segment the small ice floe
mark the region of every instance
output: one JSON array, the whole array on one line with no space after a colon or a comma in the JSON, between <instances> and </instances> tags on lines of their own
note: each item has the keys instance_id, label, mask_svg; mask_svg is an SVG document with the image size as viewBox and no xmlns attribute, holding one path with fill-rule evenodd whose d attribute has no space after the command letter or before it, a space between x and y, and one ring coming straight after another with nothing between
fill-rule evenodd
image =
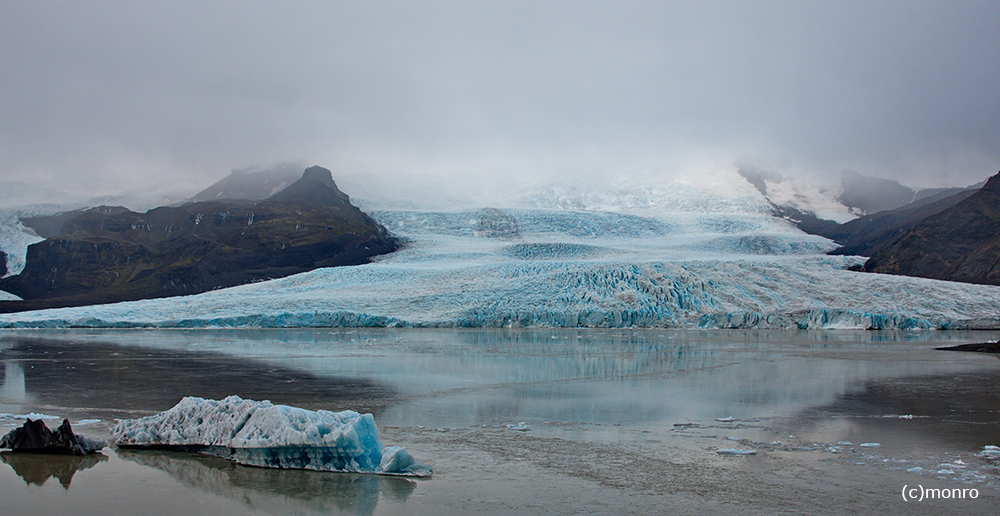
<instances>
[{"instance_id":1,"label":"small ice floe","mask_svg":"<svg viewBox=\"0 0 1000 516\"><path fill-rule=\"evenodd\" d=\"M771 441L773 442L769 442L768 445L775 446L781 446L783 442L779 441Z\"/></svg>"},{"instance_id":2,"label":"small ice floe","mask_svg":"<svg viewBox=\"0 0 1000 516\"><path fill-rule=\"evenodd\" d=\"M880 443L874 442L868 442L866 443L862 443L858 446L866 448L871 448L880 447L881 445Z\"/></svg>"},{"instance_id":3,"label":"small ice floe","mask_svg":"<svg viewBox=\"0 0 1000 516\"><path fill-rule=\"evenodd\" d=\"M510 430L519 431L527 431L531 428L523 421L516 424L509 424L505 426Z\"/></svg>"},{"instance_id":4,"label":"small ice floe","mask_svg":"<svg viewBox=\"0 0 1000 516\"><path fill-rule=\"evenodd\" d=\"M746 440L747 439L736 437L727 437L727 440L742 442Z\"/></svg>"},{"instance_id":5,"label":"small ice floe","mask_svg":"<svg viewBox=\"0 0 1000 516\"><path fill-rule=\"evenodd\" d=\"M916 473L923 472L924 470L924 468L918 466L916 467L915 467L907 469L907 472Z\"/></svg>"},{"instance_id":6,"label":"small ice floe","mask_svg":"<svg viewBox=\"0 0 1000 516\"><path fill-rule=\"evenodd\" d=\"M842 446L852 446L852 442L850 441L839 441L837 444L837 445Z\"/></svg>"},{"instance_id":7,"label":"small ice floe","mask_svg":"<svg viewBox=\"0 0 1000 516\"><path fill-rule=\"evenodd\" d=\"M715 421L724 422L734 422L738 421L738 419L731 416L729 417L719 418L715 418Z\"/></svg>"},{"instance_id":8,"label":"small ice floe","mask_svg":"<svg viewBox=\"0 0 1000 516\"><path fill-rule=\"evenodd\" d=\"M904 419L911 420L915 417L912 415L901 415L900 414L899 419Z\"/></svg>"},{"instance_id":9,"label":"small ice floe","mask_svg":"<svg viewBox=\"0 0 1000 516\"><path fill-rule=\"evenodd\" d=\"M84 426L96 424L103 422L99 419L83 419L83 420L76 421L75 426Z\"/></svg>"},{"instance_id":10,"label":"small ice floe","mask_svg":"<svg viewBox=\"0 0 1000 516\"><path fill-rule=\"evenodd\" d=\"M61 419L57 416L53 416L39 413L33 413L14 415L11 417L14 419L21 419L28 420L26 419L37 420L56 420Z\"/></svg>"},{"instance_id":11,"label":"small ice floe","mask_svg":"<svg viewBox=\"0 0 1000 516\"><path fill-rule=\"evenodd\" d=\"M728 448L721 448L716 450L718 455L756 455L757 451L752 449L750 450L744 450Z\"/></svg>"},{"instance_id":12,"label":"small ice floe","mask_svg":"<svg viewBox=\"0 0 1000 516\"><path fill-rule=\"evenodd\" d=\"M689 427L698 426L698 423L674 423L673 426L676 427L685 428Z\"/></svg>"},{"instance_id":13,"label":"small ice floe","mask_svg":"<svg viewBox=\"0 0 1000 516\"><path fill-rule=\"evenodd\" d=\"M937 474L946 475L954 475L955 471L948 469L941 469L936 472Z\"/></svg>"},{"instance_id":14,"label":"small ice floe","mask_svg":"<svg viewBox=\"0 0 1000 516\"><path fill-rule=\"evenodd\" d=\"M441 428L437 428L436 431L441 432L443 433L448 432L451 430L449 427L439 427Z\"/></svg>"},{"instance_id":15,"label":"small ice floe","mask_svg":"<svg viewBox=\"0 0 1000 516\"><path fill-rule=\"evenodd\" d=\"M831 446L827 448L826 447L826 451L832 453L838 454L842 452L841 448L837 446Z\"/></svg>"},{"instance_id":16,"label":"small ice floe","mask_svg":"<svg viewBox=\"0 0 1000 516\"><path fill-rule=\"evenodd\" d=\"M984 458L988 460L995 460L1000 459L1000 446L992 445L985 445L983 451L975 455L978 457Z\"/></svg>"}]
</instances>

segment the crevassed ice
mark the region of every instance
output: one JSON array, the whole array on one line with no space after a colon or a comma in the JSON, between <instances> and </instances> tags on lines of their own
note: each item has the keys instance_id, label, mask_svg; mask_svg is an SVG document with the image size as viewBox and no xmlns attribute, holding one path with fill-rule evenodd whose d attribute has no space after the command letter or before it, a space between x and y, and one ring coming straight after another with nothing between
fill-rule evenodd
<instances>
[{"instance_id":1,"label":"crevassed ice","mask_svg":"<svg viewBox=\"0 0 1000 516\"><path fill-rule=\"evenodd\" d=\"M771 215L765 199L740 177L715 179L729 186L713 192L683 184L628 185L627 189L602 191L565 187L531 191L509 206L401 209L381 203L369 211L404 241L404 248L364 266L321 269L285 278L184 297L0 315L0 327L328 327L332 326L477 327L644 327L900 329L1000 328L1000 287L854 272L846 269L864 262L863 258L824 255L836 246L827 239L802 233L786 221Z\"/></svg>"},{"instance_id":2,"label":"crevassed ice","mask_svg":"<svg viewBox=\"0 0 1000 516\"><path fill-rule=\"evenodd\" d=\"M236 395L220 400L210 400L194 397L186 397L168 411L139 419L119 421L111 431L116 445L126 447L174 448L215 455L252 466L413 476L429 476L432 471L430 466L417 463L406 450L398 447L384 447L378 436L378 430L372 415L348 411L337 412L308 410L262 401L244 400Z\"/></svg>"}]
</instances>

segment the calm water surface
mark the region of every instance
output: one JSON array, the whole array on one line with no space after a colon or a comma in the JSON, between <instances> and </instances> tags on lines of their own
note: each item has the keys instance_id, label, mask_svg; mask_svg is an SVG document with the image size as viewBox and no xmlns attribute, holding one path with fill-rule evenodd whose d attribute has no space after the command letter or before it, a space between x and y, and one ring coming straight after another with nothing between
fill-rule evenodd
<instances>
[{"instance_id":1,"label":"calm water surface","mask_svg":"<svg viewBox=\"0 0 1000 516\"><path fill-rule=\"evenodd\" d=\"M1000 363L995 356L936 351L936 346L998 339L997 332L879 332L332 329L328 330L108 331L0 332L0 430L19 425L28 412L70 418L79 434L107 438L116 418L134 418L168 409L184 396L219 398L232 394L313 409L374 412L384 442L406 446L420 461L435 465L435 478L426 481L242 467L218 459L184 454L106 449L99 456L82 458L0 454L0 504L11 513L38 509L87 514L171 514L179 512L230 514L422 514L643 513L648 511L769 513L826 506L813 498L857 499L855 510L914 512L899 499L904 483L977 488L980 498L919 507L975 514L996 502L997 467L975 454L988 444L1000 444ZM754 457L723 457L715 452L722 447L758 451ZM523 421L528 432L507 429Z\"/></svg>"}]
</instances>

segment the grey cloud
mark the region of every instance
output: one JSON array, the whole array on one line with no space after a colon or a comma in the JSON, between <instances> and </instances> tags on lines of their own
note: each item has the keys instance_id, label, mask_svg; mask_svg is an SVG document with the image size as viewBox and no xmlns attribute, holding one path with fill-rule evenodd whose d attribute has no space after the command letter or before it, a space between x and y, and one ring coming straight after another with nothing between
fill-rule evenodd
<instances>
[{"instance_id":1,"label":"grey cloud","mask_svg":"<svg viewBox=\"0 0 1000 516\"><path fill-rule=\"evenodd\" d=\"M492 175L514 167L523 173L619 170L635 165L673 167L695 149L729 161L778 163L833 175L847 168L916 185L964 184L980 180L1000 168L1000 97L995 92L1000 51L1000 12L993 2L709 2L498 2L239 2L6 3L0 10L0 114L0 175L15 179L40 178L86 186L105 184L133 187L165 183L204 186L232 168L292 160L315 162L344 173Z\"/></svg>"}]
</instances>

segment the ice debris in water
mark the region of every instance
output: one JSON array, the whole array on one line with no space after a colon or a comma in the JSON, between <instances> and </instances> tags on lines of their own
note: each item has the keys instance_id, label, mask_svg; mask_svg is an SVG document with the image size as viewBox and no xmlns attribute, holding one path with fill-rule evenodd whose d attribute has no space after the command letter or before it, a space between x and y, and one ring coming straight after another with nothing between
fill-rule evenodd
<instances>
[{"instance_id":1,"label":"ice debris in water","mask_svg":"<svg viewBox=\"0 0 1000 516\"><path fill-rule=\"evenodd\" d=\"M531 428L524 422L520 422L517 424L508 424L507 427L508 429L518 431L527 431Z\"/></svg>"},{"instance_id":2,"label":"ice debris in water","mask_svg":"<svg viewBox=\"0 0 1000 516\"><path fill-rule=\"evenodd\" d=\"M995 460L1000 459L1000 446L992 445L986 445L982 451L975 456L991 460Z\"/></svg>"},{"instance_id":3,"label":"ice debris in water","mask_svg":"<svg viewBox=\"0 0 1000 516\"><path fill-rule=\"evenodd\" d=\"M754 450L745 450L726 448L717 449L717 453L721 455L756 455L758 451Z\"/></svg>"},{"instance_id":4,"label":"ice debris in water","mask_svg":"<svg viewBox=\"0 0 1000 516\"><path fill-rule=\"evenodd\" d=\"M57 420L61 417L32 412L27 414L18 414L14 415L10 414L3 414L4 417L8 418L28 420L28 419L35 420Z\"/></svg>"},{"instance_id":5,"label":"ice debris in water","mask_svg":"<svg viewBox=\"0 0 1000 516\"><path fill-rule=\"evenodd\" d=\"M126 447L170 448L209 454L230 459L241 464L264 467L430 477L433 468L416 462L404 448L382 446L373 416L352 411L334 412L321 410L313 411L262 401L245 400L237 396L231 396L219 401L187 396L168 411L139 419L119 421L111 431L117 446Z\"/></svg>"},{"instance_id":6,"label":"ice debris in water","mask_svg":"<svg viewBox=\"0 0 1000 516\"><path fill-rule=\"evenodd\" d=\"M867 443L862 443L859 445L860 447L871 448L878 447L882 445L879 443L873 442L869 442Z\"/></svg>"}]
</instances>

